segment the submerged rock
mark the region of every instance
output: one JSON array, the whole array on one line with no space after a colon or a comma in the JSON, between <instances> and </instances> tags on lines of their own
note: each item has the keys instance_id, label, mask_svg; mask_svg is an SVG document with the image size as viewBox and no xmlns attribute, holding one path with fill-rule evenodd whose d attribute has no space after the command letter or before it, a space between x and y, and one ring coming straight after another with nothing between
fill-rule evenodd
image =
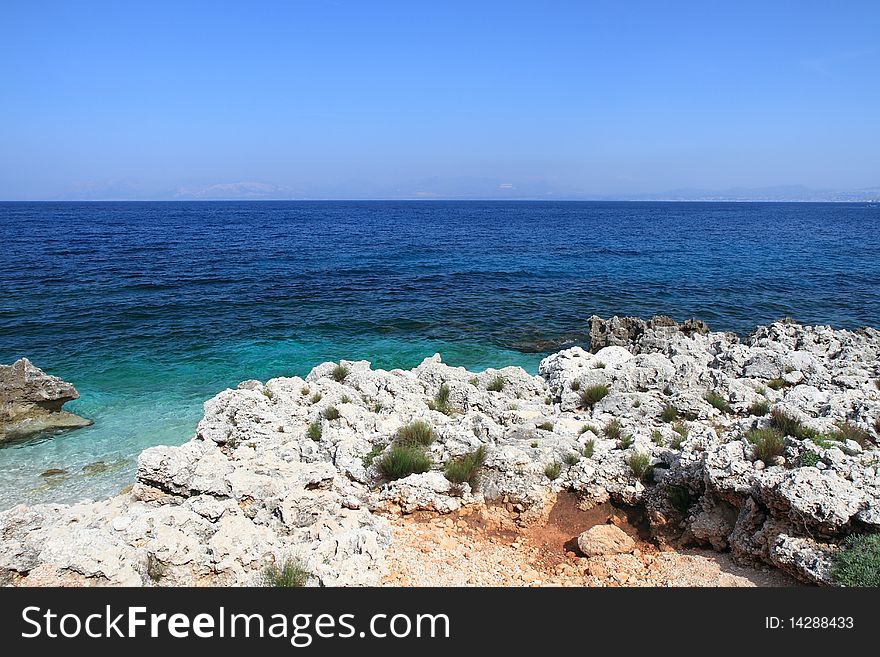
<instances>
[{"instance_id":1,"label":"submerged rock","mask_svg":"<svg viewBox=\"0 0 880 657\"><path fill-rule=\"evenodd\" d=\"M73 385L54 376L48 375L34 365L25 357L10 365L0 365L0 442L24 437L38 433L73 429L91 425L91 421L64 410L63 405L67 402L80 397Z\"/></svg>"}]
</instances>

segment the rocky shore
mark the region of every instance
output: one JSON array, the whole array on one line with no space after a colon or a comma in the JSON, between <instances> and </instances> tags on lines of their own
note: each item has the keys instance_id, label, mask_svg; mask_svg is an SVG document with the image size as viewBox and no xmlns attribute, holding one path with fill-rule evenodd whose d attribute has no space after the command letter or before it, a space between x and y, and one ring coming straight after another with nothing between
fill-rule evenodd
<instances>
[{"instance_id":1,"label":"rocky shore","mask_svg":"<svg viewBox=\"0 0 880 657\"><path fill-rule=\"evenodd\" d=\"M18 507L0 514L0 579L15 585L246 585L260 583L267 567L297 560L308 573L311 585L373 585L396 580L386 557L402 516L448 517L450 532L471 522L523 529L546 521L563 496L574 495L578 513L608 507L637 512L644 521L642 544L617 533L613 516L592 529L578 526L560 551L582 560L594 553L636 554L646 550L699 546L723 552L738 564L777 568L805 583L831 584L832 556L845 536L880 532L880 331L849 331L781 322L759 327L746 338L711 332L701 322L591 318L592 353L575 346L543 359L537 377L512 367L476 373L443 364L438 354L411 370L374 371L366 361L318 364L307 376L245 382L210 399L193 439L179 447L154 447L140 454L134 486L110 500L67 506Z\"/></svg>"},{"instance_id":2,"label":"rocky shore","mask_svg":"<svg viewBox=\"0 0 880 657\"><path fill-rule=\"evenodd\" d=\"M91 421L64 410L62 405L76 399L80 396L73 385L64 381L57 377L49 375L33 365L28 359L23 358L10 365L0 365L0 443L26 437L37 433L62 431L90 425Z\"/></svg>"}]
</instances>

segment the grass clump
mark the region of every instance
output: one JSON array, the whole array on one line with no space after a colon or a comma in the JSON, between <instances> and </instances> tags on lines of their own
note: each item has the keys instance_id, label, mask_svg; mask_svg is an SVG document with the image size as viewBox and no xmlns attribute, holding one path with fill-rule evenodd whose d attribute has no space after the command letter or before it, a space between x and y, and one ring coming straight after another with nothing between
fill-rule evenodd
<instances>
[{"instance_id":1,"label":"grass clump","mask_svg":"<svg viewBox=\"0 0 880 657\"><path fill-rule=\"evenodd\" d=\"M450 389L447 383L442 383L432 401L428 401L428 407L431 409L447 415L451 415L451 408L449 404Z\"/></svg>"},{"instance_id":2,"label":"grass clump","mask_svg":"<svg viewBox=\"0 0 880 657\"><path fill-rule=\"evenodd\" d=\"M622 426L618 419L614 419L607 423L603 429L603 434L608 438L614 440L620 439L622 431Z\"/></svg>"},{"instance_id":3,"label":"grass clump","mask_svg":"<svg viewBox=\"0 0 880 657\"><path fill-rule=\"evenodd\" d=\"M820 448L827 449L835 446L835 443L841 442L842 438L840 434L836 433L830 434L819 434L811 436L810 440Z\"/></svg>"},{"instance_id":4,"label":"grass clump","mask_svg":"<svg viewBox=\"0 0 880 657\"><path fill-rule=\"evenodd\" d=\"M569 466L573 466L578 463L580 459L580 455L576 453L568 453L564 458L564 462Z\"/></svg>"},{"instance_id":5,"label":"grass clump","mask_svg":"<svg viewBox=\"0 0 880 657\"><path fill-rule=\"evenodd\" d=\"M627 457L627 462L633 474L640 480L644 478L651 470L650 463L650 456L644 452L634 451Z\"/></svg>"},{"instance_id":6,"label":"grass clump","mask_svg":"<svg viewBox=\"0 0 880 657\"><path fill-rule=\"evenodd\" d=\"M537 448L539 445L540 444L536 441L534 441L530 443L530 447L533 448Z\"/></svg>"},{"instance_id":7,"label":"grass clump","mask_svg":"<svg viewBox=\"0 0 880 657\"><path fill-rule=\"evenodd\" d=\"M863 448L872 442L870 434L862 428L848 421L837 423L838 433L842 440L852 440L859 444Z\"/></svg>"},{"instance_id":8,"label":"grass clump","mask_svg":"<svg viewBox=\"0 0 880 657\"><path fill-rule=\"evenodd\" d=\"M770 416L770 425L779 431L783 436L788 435L800 439L811 439L817 435L816 431L804 426L798 419L789 415L784 411L778 408L773 410Z\"/></svg>"},{"instance_id":9,"label":"grass clump","mask_svg":"<svg viewBox=\"0 0 880 657\"><path fill-rule=\"evenodd\" d=\"M575 379L570 382L570 389L575 392L579 391L581 387L581 383L579 379Z\"/></svg>"},{"instance_id":10,"label":"grass clump","mask_svg":"<svg viewBox=\"0 0 880 657\"><path fill-rule=\"evenodd\" d=\"M595 443L594 439L588 439L585 444L582 452L584 457L588 458L592 458L595 450Z\"/></svg>"},{"instance_id":11,"label":"grass clump","mask_svg":"<svg viewBox=\"0 0 880 657\"><path fill-rule=\"evenodd\" d=\"M580 391L580 398L581 406L585 408L591 409L595 404L608 395L609 389L607 385L603 384L596 384Z\"/></svg>"},{"instance_id":12,"label":"grass clump","mask_svg":"<svg viewBox=\"0 0 880 657\"><path fill-rule=\"evenodd\" d=\"M424 448L418 445L396 444L375 463L379 471L387 480L396 480L412 474L420 474L428 471L432 464L430 457L424 452Z\"/></svg>"},{"instance_id":13,"label":"grass clump","mask_svg":"<svg viewBox=\"0 0 880 657\"><path fill-rule=\"evenodd\" d=\"M323 397L322 393L318 391L313 394L310 399L311 404L316 404L321 401L322 397Z\"/></svg>"},{"instance_id":14,"label":"grass clump","mask_svg":"<svg viewBox=\"0 0 880 657\"><path fill-rule=\"evenodd\" d=\"M290 559L283 562L280 567L276 564L272 564L264 569L262 577L262 582L263 586L271 587L290 588L297 588L305 586L310 576L310 574L298 559Z\"/></svg>"},{"instance_id":15,"label":"grass clump","mask_svg":"<svg viewBox=\"0 0 880 657\"><path fill-rule=\"evenodd\" d=\"M651 435L651 439L653 443L659 447L663 447L665 442L662 433L658 430L654 430Z\"/></svg>"},{"instance_id":16,"label":"grass clump","mask_svg":"<svg viewBox=\"0 0 880 657\"><path fill-rule=\"evenodd\" d=\"M801 467L815 467L818 463L820 459L818 455L811 450L805 450L800 454L799 461Z\"/></svg>"},{"instance_id":17,"label":"grass clump","mask_svg":"<svg viewBox=\"0 0 880 657\"><path fill-rule=\"evenodd\" d=\"M165 577L167 573L166 568L158 558L153 553L148 553L146 560L146 573L151 581L158 583Z\"/></svg>"},{"instance_id":18,"label":"grass clump","mask_svg":"<svg viewBox=\"0 0 880 657\"><path fill-rule=\"evenodd\" d=\"M307 396L310 392L310 390L308 386L303 386L300 391L301 395L303 396Z\"/></svg>"},{"instance_id":19,"label":"grass clump","mask_svg":"<svg viewBox=\"0 0 880 657\"><path fill-rule=\"evenodd\" d=\"M704 399L713 407L717 410L723 413L729 413L731 410L727 399L717 392L715 391L710 391L705 394Z\"/></svg>"},{"instance_id":20,"label":"grass clump","mask_svg":"<svg viewBox=\"0 0 880 657\"><path fill-rule=\"evenodd\" d=\"M759 386L755 389L757 393L762 396L766 396L766 388L763 386Z\"/></svg>"},{"instance_id":21,"label":"grass clump","mask_svg":"<svg viewBox=\"0 0 880 657\"><path fill-rule=\"evenodd\" d=\"M333 420L340 419L341 415L338 409L334 406L327 406L323 412L323 416L328 420Z\"/></svg>"},{"instance_id":22,"label":"grass clump","mask_svg":"<svg viewBox=\"0 0 880 657\"><path fill-rule=\"evenodd\" d=\"M314 421L309 424L307 431L307 437L312 440L317 442L321 440L322 436L322 424L318 421Z\"/></svg>"},{"instance_id":23,"label":"grass clump","mask_svg":"<svg viewBox=\"0 0 880 657\"><path fill-rule=\"evenodd\" d=\"M756 456L765 463L769 464L777 457L782 455L785 447L784 434L779 430L775 428L770 428L766 429L751 429L745 433L746 440L755 447Z\"/></svg>"},{"instance_id":24,"label":"grass clump","mask_svg":"<svg viewBox=\"0 0 880 657\"><path fill-rule=\"evenodd\" d=\"M606 365L605 363L601 361L597 361L594 365L594 369L605 369Z\"/></svg>"},{"instance_id":25,"label":"grass clump","mask_svg":"<svg viewBox=\"0 0 880 657\"><path fill-rule=\"evenodd\" d=\"M559 463L554 462L549 464L545 466L544 473L550 480L556 480L560 475L561 471L561 467Z\"/></svg>"},{"instance_id":26,"label":"grass clump","mask_svg":"<svg viewBox=\"0 0 880 657\"><path fill-rule=\"evenodd\" d=\"M682 444L689 437L689 428L682 421L676 421L671 428L675 434L669 444L675 449L681 449Z\"/></svg>"},{"instance_id":27,"label":"grass clump","mask_svg":"<svg viewBox=\"0 0 880 657\"><path fill-rule=\"evenodd\" d=\"M634 399L633 406L634 408L638 408L641 407L642 403L640 399L636 399L635 401Z\"/></svg>"},{"instance_id":28,"label":"grass clump","mask_svg":"<svg viewBox=\"0 0 880 657\"><path fill-rule=\"evenodd\" d=\"M768 387L776 391L777 391L785 387L786 383L783 379L779 378L775 378L768 381L767 386Z\"/></svg>"},{"instance_id":29,"label":"grass clump","mask_svg":"<svg viewBox=\"0 0 880 657\"><path fill-rule=\"evenodd\" d=\"M506 384L506 379L501 375L497 375L487 384L487 390L495 392L501 392L504 388Z\"/></svg>"},{"instance_id":30,"label":"grass clump","mask_svg":"<svg viewBox=\"0 0 880 657\"><path fill-rule=\"evenodd\" d=\"M481 446L475 450L450 460L444 465L444 474L449 481L455 484L469 483L473 489L478 481L480 470L485 463L487 451L485 446Z\"/></svg>"},{"instance_id":31,"label":"grass clump","mask_svg":"<svg viewBox=\"0 0 880 657\"><path fill-rule=\"evenodd\" d=\"M770 403L766 399L764 400L756 401L749 406L748 411L749 415L756 416L763 416L767 415L770 411Z\"/></svg>"},{"instance_id":32,"label":"grass clump","mask_svg":"<svg viewBox=\"0 0 880 657\"><path fill-rule=\"evenodd\" d=\"M352 403L352 398L347 395L343 395L341 398L341 403L344 404L348 404Z\"/></svg>"},{"instance_id":33,"label":"grass clump","mask_svg":"<svg viewBox=\"0 0 880 657\"><path fill-rule=\"evenodd\" d=\"M663 409L661 413L661 420L666 423L670 423L678 419L679 419L679 413L676 407L668 403Z\"/></svg>"},{"instance_id":34,"label":"grass clump","mask_svg":"<svg viewBox=\"0 0 880 657\"><path fill-rule=\"evenodd\" d=\"M362 464L365 469L370 467L377 456L378 456L386 449L386 444L382 443L373 446L369 452L362 457Z\"/></svg>"},{"instance_id":35,"label":"grass clump","mask_svg":"<svg viewBox=\"0 0 880 657\"><path fill-rule=\"evenodd\" d=\"M540 424L537 425L537 429L543 430L545 431L552 432L554 427L553 423L549 421L545 421Z\"/></svg>"},{"instance_id":36,"label":"grass clump","mask_svg":"<svg viewBox=\"0 0 880 657\"><path fill-rule=\"evenodd\" d=\"M469 379L468 383L473 386L476 387L478 386L478 378L475 376Z\"/></svg>"},{"instance_id":37,"label":"grass clump","mask_svg":"<svg viewBox=\"0 0 880 657\"><path fill-rule=\"evenodd\" d=\"M831 573L832 579L840 585L848 587L880 587L880 534L864 534L862 535L851 535L844 540L843 547L832 555L833 566Z\"/></svg>"},{"instance_id":38,"label":"grass clump","mask_svg":"<svg viewBox=\"0 0 880 657\"><path fill-rule=\"evenodd\" d=\"M579 434L583 434L588 432L592 432L593 434L598 436L599 432L598 428L591 424L585 424L580 428Z\"/></svg>"},{"instance_id":39,"label":"grass clump","mask_svg":"<svg viewBox=\"0 0 880 657\"><path fill-rule=\"evenodd\" d=\"M342 383L346 379L350 372L348 367L340 363L335 366L331 373L332 378L337 382Z\"/></svg>"},{"instance_id":40,"label":"grass clump","mask_svg":"<svg viewBox=\"0 0 880 657\"><path fill-rule=\"evenodd\" d=\"M428 447L434 440L434 433L430 424L422 420L415 420L400 428L395 435L395 443L402 446L409 446Z\"/></svg>"},{"instance_id":41,"label":"grass clump","mask_svg":"<svg viewBox=\"0 0 880 657\"><path fill-rule=\"evenodd\" d=\"M622 436L618 442L617 447L622 450L628 449L633 444L634 440L633 436L629 434L625 434L627 435Z\"/></svg>"}]
</instances>

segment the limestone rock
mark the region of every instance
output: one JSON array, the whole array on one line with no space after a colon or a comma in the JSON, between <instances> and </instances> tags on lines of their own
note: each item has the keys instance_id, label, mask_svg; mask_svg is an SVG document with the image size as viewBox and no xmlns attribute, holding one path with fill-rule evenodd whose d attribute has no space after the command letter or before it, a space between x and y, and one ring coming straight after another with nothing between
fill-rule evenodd
<instances>
[{"instance_id":1,"label":"limestone rock","mask_svg":"<svg viewBox=\"0 0 880 657\"><path fill-rule=\"evenodd\" d=\"M613 524L605 524L592 527L579 535L577 541L579 549L586 557L626 553L632 552L635 547L635 541L625 532Z\"/></svg>"}]
</instances>

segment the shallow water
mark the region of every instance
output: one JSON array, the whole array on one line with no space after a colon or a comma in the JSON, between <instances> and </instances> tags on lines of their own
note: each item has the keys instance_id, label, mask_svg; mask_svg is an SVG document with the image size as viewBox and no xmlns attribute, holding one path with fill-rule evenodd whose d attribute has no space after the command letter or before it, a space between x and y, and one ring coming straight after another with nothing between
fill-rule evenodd
<instances>
[{"instance_id":1,"label":"shallow water","mask_svg":"<svg viewBox=\"0 0 880 657\"><path fill-rule=\"evenodd\" d=\"M27 356L39 366L74 383L83 397L67 407L96 421L92 428L0 448L0 509L22 501L69 501L112 494L131 482L137 453L149 445L181 443L190 437L207 398L244 379L303 374L320 361L365 358L379 367L411 367L437 351L450 363L474 369L515 364L534 372L542 355L560 345L585 342L588 315L667 313L679 319L696 315L717 329L746 333L757 324L788 315L804 322L850 327L880 324L880 211L856 204L325 202L234 202L226 203L0 203L0 363ZM42 477L49 468L65 469L67 474Z\"/></svg>"}]
</instances>

